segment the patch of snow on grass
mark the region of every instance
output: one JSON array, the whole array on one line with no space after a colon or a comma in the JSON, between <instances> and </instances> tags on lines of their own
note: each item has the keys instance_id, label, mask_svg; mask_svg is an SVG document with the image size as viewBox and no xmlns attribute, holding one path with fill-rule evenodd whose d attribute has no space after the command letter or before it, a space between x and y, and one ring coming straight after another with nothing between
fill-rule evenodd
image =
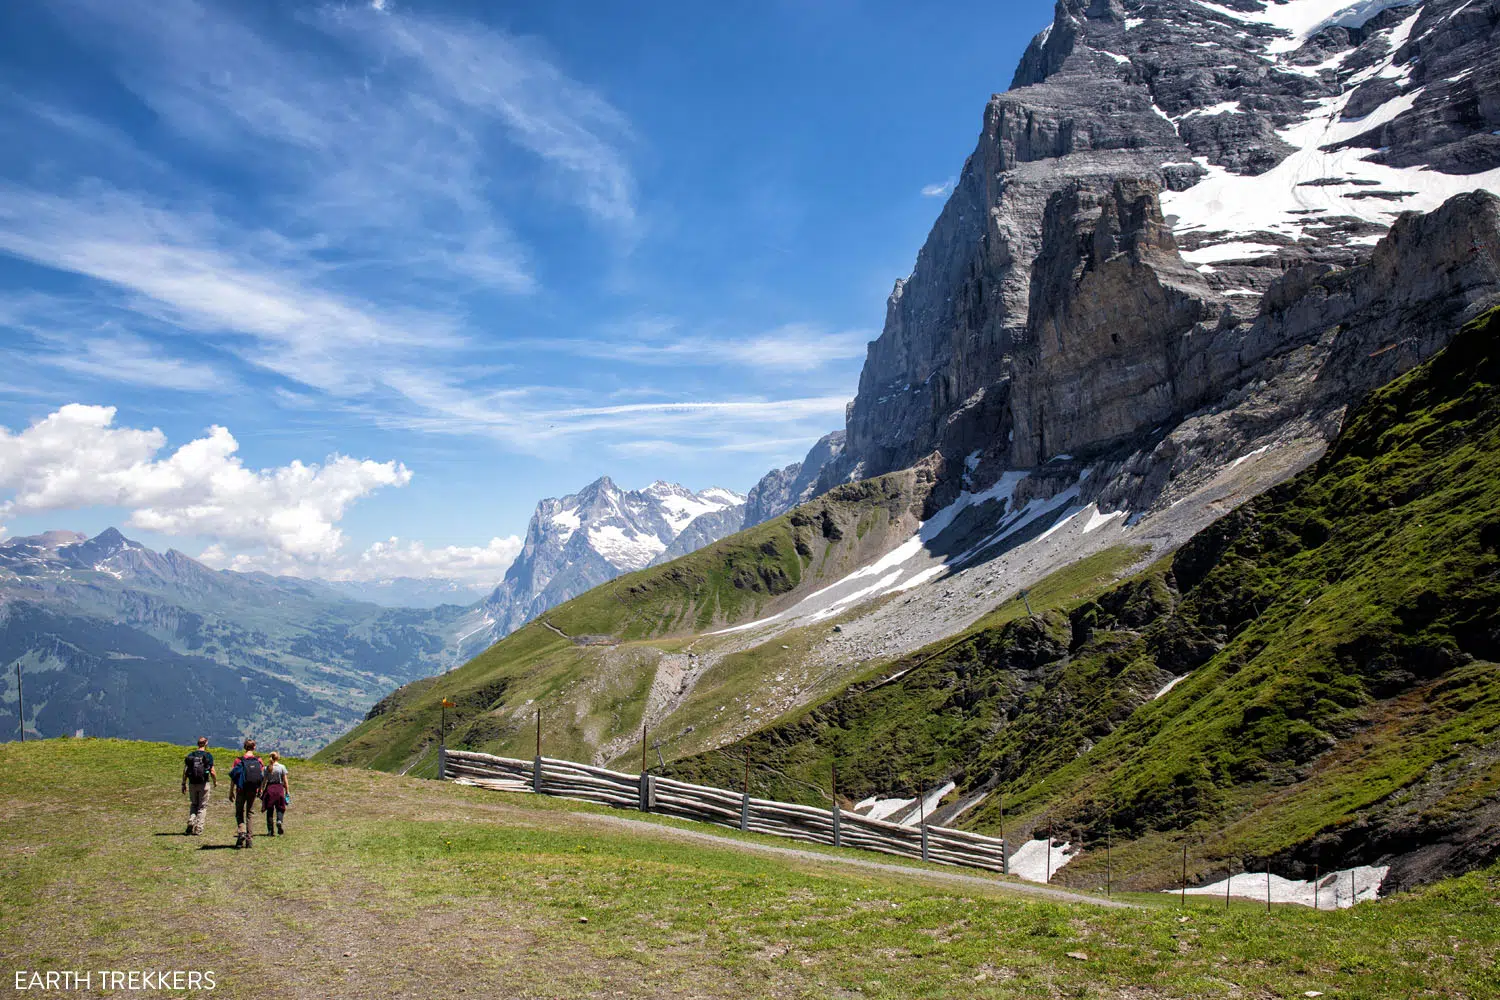
<instances>
[{"instance_id":1,"label":"patch of snow on grass","mask_svg":"<svg viewBox=\"0 0 1500 1000\"><path fill-rule=\"evenodd\" d=\"M1189 675L1185 674L1174 678L1166 684L1151 697L1153 701L1159 699L1165 695Z\"/></svg>"},{"instance_id":2,"label":"patch of snow on grass","mask_svg":"<svg viewBox=\"0 0 1500 1000\"><path fill-rule=\"evenodd\" d=\"M855 811L871 819L884 820L905 808L915 803L915 799L893 798L883 799L873 797L862 801L856 805Z\"/></svg>"},{"instance_id":3,"label":"patch of snow on grass","mask_svg":"<svg viewBox=\"0 0 1500 1000\"><path fill-rule=\"evenodd\" d=\"M1208 885L1187 888L1186 894L1223 897L1227 891L1230 896L1260 901L1267 899L1268 885L1271 902L1295 904L1311 907L1316 903L1319 909L1340 909L1378 898L1380 887L1389 871L1389 866L1360 866L1324 875L1318 880L1317 887L1309 880L1291 880L1268 873L1243 873ZM1179 888L1162 892L1182 892Z\"/></svg>"},{"instance_id":4,"label":"patch of snow on grass","mask_svg":"<svg viewBox=\"0 0 1500 1000\"><path fill-rule=\"evenodd\" d=\"M928 794L922 802L920 809L913 809L910 814L900 821L900 825L913 828L919 827L924 817L930 817L942 798L956 787L955 783L950 781ZM916 799L906 800L911 803L915 803Z\"/></svg>"},{"instance_id":5,"label":"patch of snow on grass","mask_svg":"<svg viewBox=\"0 0 1500 1000\"><path fill-rule=\"evenodd\" d=\"M1071 843L1053 844L1050 853L1050 868L1048 861L1048 841L1044 839L1030 839L1009 855L1009 873L1025 880L1042 883L1050 882L1050 877L1074 858Z\"/></svg>"}]
</instances>

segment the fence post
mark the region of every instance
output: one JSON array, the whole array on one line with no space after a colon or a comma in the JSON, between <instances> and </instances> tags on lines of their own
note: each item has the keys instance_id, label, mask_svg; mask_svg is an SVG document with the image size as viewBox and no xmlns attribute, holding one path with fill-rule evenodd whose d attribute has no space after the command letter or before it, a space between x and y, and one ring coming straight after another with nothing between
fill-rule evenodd
<instances>
[{"instance_id":1,"label":"fence post","mask_svg":"<svg viewBox=\"0 0 1500 1000\"><path fill-rule=\"evenodd\" d=\"M1267 882L1266 885L1266 909L1269 914L1271 910L1271 862L1268 856L1266 867L1267 868L1266 875Z\"/></svg>"},{"instance_id":2,"label":"fence post","mask_svg":"<svg viewBox=\"0 0 1500 1000\"><path fill-rule=\"evenodd\" d=\"M1048 823L1047 844L1046 861L1044 871L1044 883L1050 883L1050 877L1052 873L1051 858L1053 835L1054 830L1052 821L1049 816Z\"/></svg>"},{"instance_id":3,"label":"fence post","mask_svg":"<svg viewBox=\"0 0 1500 1000\"><path fill-rule=\"evenodd\" d=\"M440 702L440 721L438 767L438 781L446 780L446 708L453 704L445 697L441 697Z\"/></svg>"},{"instance_id":4,"label":"fence post","mask_svg":"<svg viewBox=\"0 0 1500 1000\"><path fill-rule=\"evenodd\" d=\"M842 847L840 816L840 807L838 799L836 761L831 766L832 795L833 799L831 815L832 815L833 841L835 847Z\"/></svg>"},{"instance_id":5,"label":"fence post","mask_svg":"<svg viewBox=\"0 0 1500 1000\"><path fill-rule=\"evenodd\" d=\"M919 782L919 818L921 842L920 847L921 857L924 862L929 860L929 850L927 824L925 818L925 778Z\"/></svg>"},{"instance_id":6,"label":"fence post","mask_svg":"<svg viewBox=\"0 0 1500 1000\"><path fill-rule=\"evenodd\" d=\"M539 705L536 714L536 755L533 762L533 792L539 794L543 793L543 776L541 730L541 711Z\"/></svg>"},{"instance_id":7,"label":"fence post","mask_svg":"<svg viewBox=\"0 0 1500 1000\"><path fill-rule=\"evenodd\" d=\"M1112 896L1112 874L1111 855L1112 833L1112 821L1107 828L1106 839L1106 893L1107 897Z\"/></svg>"},{"instance_id":8,"label":"fence post","mask_svg":"<svg viewBox=\"0 0 1500 1000\"><path fill-rule=\"evenodd\" d=\"M1008 875L1008 842L1005 832L1004 794L1002 789L999 794L999 812L1001 847L1002 875Z\"/></svg>"},{"instance_id":9,"label":"fence post","mask_svg":"<svg viewBox=\"0 0 1500 1000\"><path fill-rule=\"evenodd\" d=\"M1351 907L1357 903L1357 891L1355 879L1355 872L1353 867L1350 871L1351 899Z\"/></svg>"},{"instance_id":10,"label":"fence post","mask_svg":"<svg viewBox=\"0 0 1500 1000\"><path fill-rule=\"evenodd\" d=\"M1319 908L1319 887L1318 883L1319 879L1319 867L1315 862L1314 871L1314 908L1316 912Z\"/></svg>"},{"instance_id":11,"label":"fence post","mask_svg":"<svg viewBox=\"0 0 1500 1000\"><path fill-rule=\"evenodd\" d=\"M744 831L748 830L748 826L750 806L749 784L750 756L748 748L745 757L745 761L740 822L740 829Z\"/></svg>"},{"instance_id":12,"label":"fence post","mask_svg":"<svg viewBox=\"0 0 1500 1000\"><path fill-rule=\"evenodd\" d=\"M653 794L652 777L649 773L643 771L640 776L639 799L638 810L644 813L651 811Z\"/></svg>"},{"instance_id":13,"label":"fence post","mask_svg":"<svg viewBox=\"0 0 1500 1000\"><path fill-rule=\"evenodd\" d=\"M1187 844L1184 840L1182 851L1182 873L1180 905L1185 906L1185 902L1187 883Z\"/></svg>"}]
</instances>

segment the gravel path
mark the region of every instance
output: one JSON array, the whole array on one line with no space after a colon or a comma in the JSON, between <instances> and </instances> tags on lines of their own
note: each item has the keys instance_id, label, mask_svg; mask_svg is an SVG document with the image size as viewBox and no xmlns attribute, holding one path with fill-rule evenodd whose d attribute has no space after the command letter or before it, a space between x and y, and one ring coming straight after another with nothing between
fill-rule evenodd
<instances>
[{"instance_id":1,"label":"gravel path","mask_svg":"<svg viewBox=\"0 0 1500 1000\"><path fill-rule=\"evenodd\" d=\"M1136 904L1006 879L922 868L794 848L777 846L719 836L711 833L622 817L580 812L571 815L578 821L617 827L709 843L728 849L749 851L794 859L877 871L921 880L985 888L989 890L1028 896L1049 902L1076 903L1119 908L1138 908Z\"/></svg>"}]
</instances>

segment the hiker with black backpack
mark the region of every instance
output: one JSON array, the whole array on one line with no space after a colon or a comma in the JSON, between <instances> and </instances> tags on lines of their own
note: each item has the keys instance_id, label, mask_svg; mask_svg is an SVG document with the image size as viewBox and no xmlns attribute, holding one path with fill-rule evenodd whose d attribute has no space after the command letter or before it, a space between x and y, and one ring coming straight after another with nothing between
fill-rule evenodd
<instances>
[{"instance_id":1,"label":"hiker with black backpack","mask_svg":"<svg viewBox=\"0 0 1500 1000\"><path fill-rule=\"evenodd\" d=\"M216 786L217 781L213 755L207 750L208 738L200 736L197 741L197 748L185 756L181 784L182 794L190 794L190 811L185 835L201 836L203 829L211 788Z\"/></svg>"},{"instance_id":2,"label":"hiker with black backpack","mask_svg":"<svg viewBox=\"0 0 1500 1000\"><path fill-rule=\"evenodd\" d=\"M253 805L260 796L267 776L263 761L255 755L255 739L245 739L244 752L234 763L231 770L231 791L235 804L235 817L237 826L236 847L249 848L253 846Z\"/></svg>"}]
</instances>

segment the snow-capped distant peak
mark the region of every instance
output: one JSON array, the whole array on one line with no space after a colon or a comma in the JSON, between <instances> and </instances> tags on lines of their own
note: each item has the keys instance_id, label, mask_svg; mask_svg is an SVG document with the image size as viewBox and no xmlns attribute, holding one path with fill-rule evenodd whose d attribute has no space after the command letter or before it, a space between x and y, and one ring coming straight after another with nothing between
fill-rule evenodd
<instances>
[{"instance_id":1,"label":"snow-capped distant peak","mask_svg":"<svg viewBox=\"0 0 1500 1000\"><path fill-rule=\"evenodd\" d=\"M638 490L623 490L603 476L575 494L543 500L538 505L528 531L526 547L489 600L499 635L566 599L622 573L642 569L659 558L672 558L738 530L744 520L733 513L744 508L746 497L717 485L697 493L681 484L658 480Z\"/></svg>"}]
</instances>

